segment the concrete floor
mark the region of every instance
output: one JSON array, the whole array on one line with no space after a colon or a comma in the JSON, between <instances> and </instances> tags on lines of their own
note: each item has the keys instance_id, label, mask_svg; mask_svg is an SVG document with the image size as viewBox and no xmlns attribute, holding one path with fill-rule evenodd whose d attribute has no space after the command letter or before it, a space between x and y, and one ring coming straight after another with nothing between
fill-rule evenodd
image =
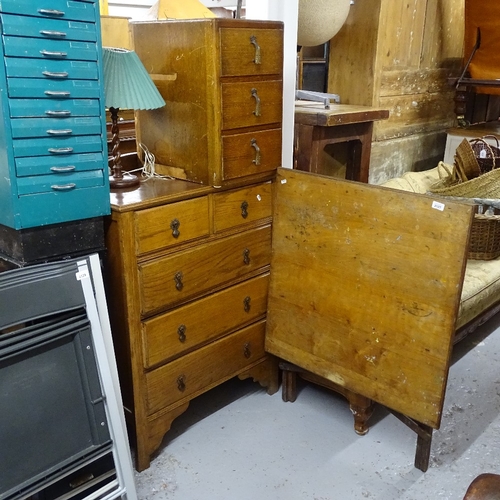
<instances>
[{"instance_id":1,"label":"concrete floor","mask_svg":"<svg viewBox=\"0 0 500 500\"><path fill-rule=\"evenodd\" d=\"M302 381L296 403L283 403L280 391L271 397L252 381L232 380L194 400L187 411L175 420L150 468L136 475L139 499L156 500L348 500L354 499L461 500L472 479L483 472L500 473L500 316L493 319L455 347L440 430L434 432L430 467L425 474L413 467L416 435L384 408L378 407L372 418L370 433L361 437L354 434L352 417L346 400L333 393Z\"/></svg>"}]
</instances>

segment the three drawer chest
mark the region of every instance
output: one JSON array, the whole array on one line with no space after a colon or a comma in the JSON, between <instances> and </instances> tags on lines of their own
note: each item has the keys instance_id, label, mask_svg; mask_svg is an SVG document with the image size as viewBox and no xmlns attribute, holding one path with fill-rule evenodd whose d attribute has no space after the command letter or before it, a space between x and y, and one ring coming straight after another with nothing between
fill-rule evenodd
<instances>
[{"instance_id":1,"label":"three drawer chest","mask_svg":"<svg viewBox=\"0 0 500 500\"><path fill-rule=\"evenodd\" d=\"M215 18L202 20L131 22L131 29L134 48L144 64L167 104L156 111L138 111L137 130L138 142L143 143L156 158L156 163L170 169L166 173L209 186L226 186L244 180L251 182L270 175L281 165L282 133L283 45L283 22Z\"/></svg>"}]
</instances>

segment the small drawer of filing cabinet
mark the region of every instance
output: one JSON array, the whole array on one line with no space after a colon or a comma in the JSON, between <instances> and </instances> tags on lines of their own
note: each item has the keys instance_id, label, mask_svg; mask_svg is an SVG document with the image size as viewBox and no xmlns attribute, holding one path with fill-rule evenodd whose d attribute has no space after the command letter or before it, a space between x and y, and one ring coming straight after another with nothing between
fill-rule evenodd
<instances>
[{"instance_id":1,"label":"small drawer of filing cabinet","mask_svg":"<svg viewBox=\"0 0 500 500\"><path fill-rule=\"evenodd\" d=\"M208 186L229 186L242 179L249 183L270 178L281 164L283 64L283 24L279 22L217 18L213 19L180 21L132 22L131 27L135 49L151 75L166 102L164 107L153 112L138 111L137 137L155 156L155 161L174 175L180 171L185 178Z\"/></svg>"},{"instance_id":2,"label":"small drawer of filing cabinet","mask_svg":"<svg viewBox=\"0 0 500 500\"><path fill-rule=\"evenodd\" d=\"M251 377L272 392L278 390L277 360L263 352L271 250L272 182L261 182L218 189L180 180L149 179L133 192L111 193L112 216L107 233L107 270L111 320L125 405L136 445L136 465L139 471L149 466L151 454L157 449L174 419L186 409L191 399L233 377Z\"/></svg>"},{"instance_id":3,"label":"small drawer of filing cabinet","mask_svg":"<svg viewBox=\"0 0 500 500\"><path fill-rule=\"evenodd\" d=\"M0 47L2 60L0 67L0 84L6 91L1 93L0 159L0 224L17 229L29 228L101 216L110 213L106 132L105 123L99 6L97 0L2 0L0 8L0 18L2 35Z\"/></svg>"}]
</instances>

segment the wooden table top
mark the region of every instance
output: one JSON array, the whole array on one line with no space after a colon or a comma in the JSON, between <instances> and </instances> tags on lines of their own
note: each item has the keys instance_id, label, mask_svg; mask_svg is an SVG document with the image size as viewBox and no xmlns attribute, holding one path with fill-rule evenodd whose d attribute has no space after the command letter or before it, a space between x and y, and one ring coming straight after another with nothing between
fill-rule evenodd
<instances>
[{"instance_id":1,"label":"wooden table top","mask_svg":"<svg viewBox=\"0 0 500 500\"><path fill-rule=\"evenodd\" d=\"M110 200L112 212L126 212L158 206L219 192L237 188L245 187L249 185L271 181L274 177L274 172L268 172L263 174L260 178L249 184L245 178L236 179L230 184L226 186L218 187L209 186L182 179L153 177L151 178L141 178L140 186L130 189L110 189Z\"/></svg>"},{"instance_id":2,"label":"wooden table top","mask_svg":"<svg viewBox=\"0 0 500 500\"><path fill-rule=\"evenodd\" d=\"M120 212L124 212L141 208L148 208L159 205L178 201L192 197L206 194L212 192L214 188L187 181L175 179L152 178L148 179L142 179L139 187L131 189L111 189L110 194L111 207L113 211Z\"/></svg>"},{"instance_id":3,"label":"wooden table top","mask_svg":"<svg viewBox=\"0 0 500 500\"><path fill-rule=\"evenodd\" d=\"M335 126L387 119L390 113L387 109L356 105L330 103L330 109L325 109L324 103L302 100L295 101L295 121L299 124L317 126Z\"/></svg>"}]
</instances>

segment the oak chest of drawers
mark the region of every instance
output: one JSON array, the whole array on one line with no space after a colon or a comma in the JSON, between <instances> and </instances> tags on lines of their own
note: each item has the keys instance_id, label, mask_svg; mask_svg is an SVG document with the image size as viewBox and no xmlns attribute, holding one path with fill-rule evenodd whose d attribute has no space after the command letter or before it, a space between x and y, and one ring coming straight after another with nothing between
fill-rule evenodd
<instances>
[{"instance_id":1,"label":"oak chest of drawers","mask_svg":"<svg viewBox=\"0 0 500 500\"><path fill-rule=\"evenodd\" d=\"M0 96L0 224L16 229L27 228L101 216L109 213L109 191L103 98L99 8L96 0L43 0L3 0L0 4L0 20L2 36L0 47L0 84L3 90Z\"/></svg>"},{"instance_id":2,"label":"oak chest of drawers","mask_svg":"<svg viewBox=\"0 0 500 500\"><path fill-rule=\"evenodd\" d=\"M112 216L107 233L108 257L107 261L108 299L126 413L133 432L132 437L136 444L136 466L140 470L148 467L151 456L176 417L186 410L191 399L233 377L252 377L272 393L278 389L278 373L275 359L263 351L271 243L271 182L243 185L221 190L180 180L149 179L133 192L111 193Z\"/></svg>"},{"instance_id":3,"label":"oak chest of drawers","mask_svg":"<svg viewBox=\"0 0 500 500\"><path fill-rule=\"evenodd\" d=\"M165 106L159 110L137 112L137 139L155 155L157 164L169 167L168 173L210 186L227 186L242 178L249 182L269 178L281 164L283 57L283 24L279 22L226 19L213 19L176 21L131 22L134 47L166 102Z\"/></svg>"}]
</instances>

